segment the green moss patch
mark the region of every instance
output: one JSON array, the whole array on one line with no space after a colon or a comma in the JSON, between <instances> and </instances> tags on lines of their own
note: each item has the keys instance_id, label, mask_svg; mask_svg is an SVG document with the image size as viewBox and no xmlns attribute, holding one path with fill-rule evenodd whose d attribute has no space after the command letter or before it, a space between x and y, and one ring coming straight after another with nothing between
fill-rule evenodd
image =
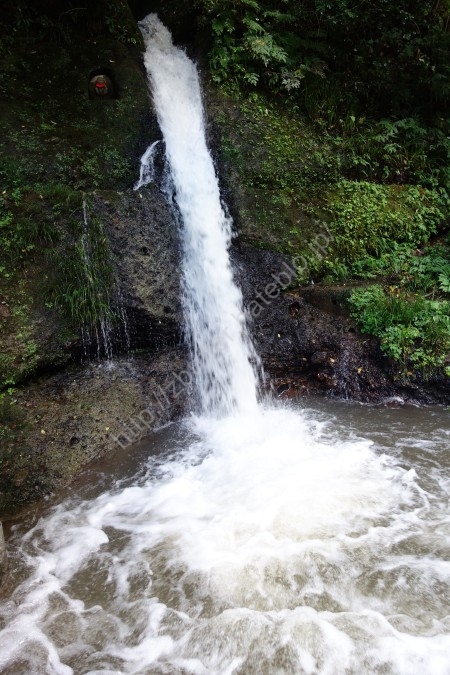
<instances>
[{"instance_id":1,"label":"green moss patch","mask_svg":"<svg viewBox=\"0 0 450 675\"><path fill-rule=\"evenodd\" d=\"M230 99L224 96L213 101L211 107L212 114L220 130L220 151L224 169L223 175L236 199L235 209L238 229L242 237L258 245L290 254L299 260L299 280L324 278L341 279L357 276L368 258L377 258L383 253L394 249L398 243L406 242L412 246L420 246L432 236L445 221L449 211L447 192L441 187L388 183L352 178L355 158L347 156L351 141L324 132L306 120L292 108L284 108L260 96L243 99ZM373 169L375 174L379 168L378 163Z\"/></svg>"},{"instance_id":2,"label":"green moss patch","mask_svg":"<svg viewBox=\"0 0 450 675\"><path fill-rule=\"evenodd\" d=\"M7 387L20 382L42 369L66 362L72 358L70 346L80 341L81 327L93 325L110 312L112 273L102 224L92 217L86 226L85 218L89 211L89 192L98 189L123 190L131 187L136 177L140 156L146 145L145 129L149 121L149 102L143 74L136 59L141 46L141 37L126 2L104 3L100 0L87 7L54 11L34 8L33 3L22 2L0 11L2 68L0 72L0 286L1 339L0 386ZM88 86L91 73L97 69L108 69L116 86L116 97L105 100L89 97Z\"/></svg>"}]
</instances>

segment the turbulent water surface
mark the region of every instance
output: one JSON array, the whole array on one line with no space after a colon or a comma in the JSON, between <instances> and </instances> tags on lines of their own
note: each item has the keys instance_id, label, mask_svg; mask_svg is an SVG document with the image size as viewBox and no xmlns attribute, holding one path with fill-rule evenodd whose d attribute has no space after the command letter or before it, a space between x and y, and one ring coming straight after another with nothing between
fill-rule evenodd
<instances>
[{"instance_id":1,"label":"turbulent water surface","mask_svg":"<svg viewBox=\"0 0 450 675\"><path fill-rule=\"evenodd\" d=\"M10 539L10 577L3 588L0 664L2 673L114 674L249 673L353 673L449 674L450 644L450 464L448 453L450 426L446 411L372 408L341 403L320 403L305 409L262 409L254 415L232 416L219 420L196 416L161 431L103 471L72 496L42 515L33 528L25 522L15 527Z\"/></svg>"},{"instance_id":2,"label":"turbulent water surface","mask_svg":"<svg viewBox=\"0 0 450 675\"><path fill-rule=\"evenodd\" d=\"M361 675L365 673L439 675L450 674L450 470L448 452L450 425L447 412L441 409L394 409L327 402L294 407L257 403L256 358L248 338L239 290L234 283L228 256L230 226L221 205L218 184L205 141L200 90L195 66L172 43L169 34L153 14L141 24L147 46L146 61L170 170L174 204L182 224L184 304L198 396L196 413L154 434L150 440L124 452L71 490L71 495L12 526L8 542L10 568L1 590L0 670L6 675L113 675L252 674ZM152 175L149 148L136 189L143 188Z\"/></svg>"}]
</instances>

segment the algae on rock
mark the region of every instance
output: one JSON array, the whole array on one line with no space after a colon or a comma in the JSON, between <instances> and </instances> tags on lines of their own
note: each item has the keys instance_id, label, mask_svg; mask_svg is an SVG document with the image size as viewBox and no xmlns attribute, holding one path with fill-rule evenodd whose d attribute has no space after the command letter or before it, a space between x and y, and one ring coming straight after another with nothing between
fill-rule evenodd
<instances>
[{"instance_id":1,"label":"algae on rock","mask_svg":"<svg viewBox=\"0 0 450 675\"><path fill-rule=\"evenodd\" d=\"M0 10L2 70L0 74L0 127L3 133L0 148L0 418L0 466L2 479L0 509L10 511L17 506L40 496L106 450L94 437L76 461L66 438L58 433L58 402L42 403L43 414L25 397L37 376L52 377L51 373L98 352L99 321L111 318L115 333L117 353L131 347L151 349L178 341L177 301L161 287L169 277L156 270L154 289L141 301L139 294L144 285L138 274L148 272L155 261L151 223L146 233L141 218L149 217L159 224L165 216L169 238L172 223L170 213L161 214L161 194L148 190L155 211L140 194L132 192L141 156L149 142L161 136L151 108L140 57L141 35L125 0L99 1L64 14L53 2L9 4ZM90 74L99 69L107 70L114 81L117 97L105 100L89 98ZM129 244L145 251L135 255L135 268L123 269L122 288L118 289L124 245L123 231L118 235L118 221L128 228ZM55 412L41 436L40 421L47 408ZM176 271L176 253L169 261L163 255L158 263ZM82 374L87 366L75 366L73 378L89 384ZM122 302L129 304L130 322L126 324ZM125 209L134 210L135 219L127 219ZM79 396L94 401L81 387Z\"/></svg>"}]
</instances>

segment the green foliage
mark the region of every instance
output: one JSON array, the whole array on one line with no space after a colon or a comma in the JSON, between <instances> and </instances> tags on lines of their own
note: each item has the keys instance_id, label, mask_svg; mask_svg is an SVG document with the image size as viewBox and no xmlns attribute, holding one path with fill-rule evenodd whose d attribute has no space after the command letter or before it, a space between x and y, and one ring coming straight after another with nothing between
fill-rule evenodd
<instances>
[{"instance_id":1,"label":"green foliage","mask_svg":"<svg viewBox=\"0 0 450 675\"><path fill-rule=\"evenodd\" d=\"M418 370L427 377L445 363L450 347L450 302L446 300L429 300L420 295L409 293L397 287L383 287L378 284L369 287L353 290L349 301L352 315L357 321L362 331L378 337L380 341L381 349L398 364L400 375L408 377Z\"/></svg>"},{"instance_id":2,"label":"green foliage","mask_svg":"<svg viewBox=\"0 0 450 675\"><path fill-rule=\"evenodd\" d=\"M369 255L363 257L353 262L351 266L351 271L354 278L365 279L373 279L380 276L393 275L397 275L403 268L407 261L411 259L414 249L412 249L411 244L405 243L400 244L392 240L389 250L383 252L378 256L374 257Z\"/></svg>"},{"instance_id":3,"label":"green foliage","mask_svg":"<svg viewBox=\"0 0 450 675\"><path fill-rule=\"evenodd\" d=\"M332 273L336 259L347 267L346 276L354 276L361 268L361 261L371 257L378 257L392 250L393 246L401 242L416 246L427 241L444 219L439 193L414 186L396 186L343 180L325 194L325 204L324 209L332 236L332 242L328 256L323 261L321 269Z\"/></svg>"},{"instance_id":4,"label":"green foliage","mask_svg":"<svg viewBox=\"0 0 450 675\"><path fill-rule=\"evenodd\" d=\"M390 285L383 287L377 284L366 288L353 291L350 300L353 315L363 330L378 337L383 351L398 363L403 374L409 374L416 369L427 375L446 363L450 349L450 303L446 297L450 291L450 247L448 242L439 242L434 245L430 245L421 250L409 250L404 246L391 253L390 260L383 260L377 272L390 271ZM392 274L395 262L395 275Z\"/></svg>"},{"instance_id":5,"label":"green foliage","mask_svg":"<svg viewBox=\"0 0 450 675\"><path fill-rule=\"evenodd\" d=\"M93 152L86 152L76 147L55 155L56 164L55 173L59 180L77 190L97 189L104 187L106 174L109 181L120 183L131 183L133 176L129 160L122 155L117 149L104 143L98 144Z\"/></svg>"},{"instance_id":6,"label":"green foliage","mask_svg":"<svg viewBox=\"0 0 450 675\"><path fill-rule=\"evenodd\" d=\"M450 289L450 252L449 247L441 243L426 248L422 251L416 251L416 255L411 258L402 269L399 281L401 285L413 290L433 293L437 289L442 292L447 293Z\"/></svg>"},{"instance_id":7,"label":"green foliage","mask_svg":"<svg viewBox=\"0 0 450 675\"><path fill-rule=\"evenodd\" d=\"M210 56L210 63L214 81L218 83L224 83L236 89L242 84L255 86L260 83L286 92L297 90L306 72L315 72L322 75L324 64L316 54L311 41L312 54L299 53L298 48L302 41L298 39L295 31L290 30L290 25L295 25L297 12L294 3L284 3L285 7L274 6L269 3L255 0L242 0L231 3L224 0L196 0L195 5L200 14L200 22L203 28L208 27L213 38Z\"/></svg>"},{"instance_id":8,"label":"green foliage","mask_svg":"<svg viewBox=\"0 0 450 675\"><path fill-rule=\"evenodd\" d=\"M246 102L240 101L239 112L222 120L224 161L241 198L240 229L251 240L289 252L296 258L301 280L311 278L347 279L353 277L389 279L389 283L353 292L352 308L364 329L380 338L384 352L398 362L403 373L418 369L427 374L444 363L449 348L449 321L450 259L446 244L427 245L431 238L442 233L450 212L450 147L448 117L450 97L449 39L449 2L412 3L408 0L369 2L310 0L305 2L260 0L195 0L203 30L210 30L210 62L213 79L229 91L263 91L265 96L250 94Z\"/></svg>"},{"instance_id":9,"label":"green foliage","mask_svg":"<svg viewBox=\"0 0 450 675\"><path fill-rule=\"evenodd\" d=\"M2 293L4 283L0 283L0 292L2 299L2 309L7 311L6 318L4 315L0 324L0 340L2 347L0 357L0 403L3 395L12 397L17 383L22 380L33 372L42 356L34 326L30 318L33 313L33 300L27 293L26 284L22 281L16 281L17 285L12 293L6 295Z\"/></svg>"},{"instance_id":10,"label":"green foliage","mask_svg":"<svg viewBox=\"0 0 450 675\"><path fill-rule=\"evenodd\" d=\"M335 121L325 133L330 133L330 140L343 157L343 171L348 177L379 182L403 184L408 183L419 184L425 187L450 189L450 138L442 129L425 125L416 118L409 117L396 120L386 118L376 122L361 118L352 117Z\"/></svg>"},{"instance_id":11,"label":"green foliage","mask_svg":"<svg viewBox=\"0 0 450 675\"><path fill-rule=\"evenodd\" d=\"M383 284L355 291L351 295L352 312L362 329L378 338L384 353L391 358L400 377L408 379L417 372L428 378L438 369L444 373L450 372L446 365L450 346L450 304L445 295L450 291L450 252L441 234L449 214L448 179L448 142L439 129L432 130L417 119L371 121L351 115L335 119L332 125L307 123L291 105L283 109L261 96L253 95L221 114L223 156L234 183L243 194L239 225L242 233L254 242L290 253L295 261L300 283L312 279L347 280L353 277L369 279L383 278ZM426 243L439 234L441 243Z\"/></svg>"},{"instance_id":12,"label":"green foliage","mask_svg":"<svg viewBox=\"0 0 450 675\"><path fill-rule=\"evenodd\" d=\"M63 210L65 214L73 208L79 200L77 195L62 185L47 184L39 187L39 193L33 190L16 188L10 191L5 190L0 199L0 242L0 270L2 274L0 278L9 279L20 273L23 265L33 259L33 253L37 247L41 250L56 242L59 237L59 231L55 225L57 217Z\"/></svg>"},{"instance_id":13,"label":"green foliage","mask_svg":"<svg viewBox=\"0 0 450 675\"><path fill-rule=\"evenodd\" d=\"M356 5L352 0L342 0L332 3L321 0L307 0L301 3L291 0L276 3L271 0L194 0L202 31L210 34L210 61L213 79L230 87L262 85L273 92L292 97L307 110L313 118L321 118L324 111L330 123L330 113L338 117L349 113L358 116L363 111L374 116L393 116L398 119L405 118L412 109L417 109L422 117L444 116L450 100L450 68L448 62L450 35L448 31L449 7L447 2L431 2L412 3L408 0L379 0L376 4L365 0Z\"/></svg>"},{"instance_id":14,"label":"green foliage","mask_svg":"<svg viewBox=\"0 0 450 675\"><path fill-rule=\"evenodd\" d=\"M312 218L313 232L309 234L307 242L300 248L301 230L297 227L291 229L291 254L301 258L299 281L305 281L312 277L316 279L324 278L328 281L343 280L356 277L373 278L379 274L391 273L399 263L401 254L409 255L411 248L420 246L429 239L443 220L442 203L439 193L414 186L399 186L342 180L337 184L324 189L302 193L305 200L304 212ZM320 249L312 243L317 235L323 244Z\"/></svg>"},{"instance_id":15,"label":"green foliage","mask_svg":"<svg viewBox=\"0 0 450 675\"><path fill-rule=\"evenodd\" d=\"M242 233L256 243L262 242L284 252L299 252L306 243L311 226L311 217L305 213L305 205L315 200L313 193L315 187L337 182L340 175L341 160L330 143L291 109L282 108L261 95L253 94L250 98L231 101L220 99L221 158L224 165L222 180L232 182L237 194L244 193L239 214L239 226Z\"/></svg>"},{"instance_id":16,"label":"green foliage","mask_svg":"<svg viewBox=\"0 0 450 675\"><path fill-rule=\"evenodd\" d=\"M412 247L411 244L392 242L390 250L384 252L378 257L366 256L358 260L351 265L351 272L354 277L364 279L374 279L378 277L389 278L391 282L410 292L421 292L430 297L442 293L448 293L450 289L450 252L448 244L439 241L421 248Z\"/></svg>"},{"instance_id":17,"label":"green foliage","mask_svg":"<svg viewBox=\"0 0 450 675\"><path fill-rule=\"evenodd\" d=\"M239 141L245 144L245 155L242 159L243 164L242 168L253 185L263 188L291 191L291 195L301 187L309 187L321 183L334 182L340 174L340 159L334 152L334 148L303 123L293 111L286 111L254 94L250 100L241 102L240 108L243 124L243 132Z\"/></svg>"},{"instance_id":18,"label":"green foliage","mask_svg":"<svg viewBox=\"0 0 450 675\"><path fill-rule=\"evenodd\" d=\"M419 370L426 378L442 367L442 372L448 374L448 367L444 367L448 360L450 349L450 303L447 297L450 292L450 246L446 239L419 249L407 244L394 244L390 250L381 254L379 258L367 257L359 260L359 269L353 264L353 271L363 278L385 277L385 286L378 284L352 291L349 302L353 316L362 330L379 338L382 351L397 363L399 374L403 377L409 377Z\"/></svg>"},{"instance_id":19,"label":"green foliage","mask_svg":"<svg viewBox=\"0 0 450 675\"><path fill-rule=\"evenodd\" d=\"M377 160L380 150L371 148L372 127L366 126L357 148L353 143L355 135L365 122L355 118L340 122L340 136L333 136L330 131L321 133L290 107L282 108L260 95L254 94L248 98L222 102L219 122L222 134L222 159L225 165L224 178L230 180L238 194L242 194L239 225L241 232L252 241L290 254L299 259L300 280L327 278L341 280L353 277L372 278L378 274L389 274L398 264L397 254L403 246L407 256L412 248L421 247L443 226L450 211L448 192L442 186L434 187L438 179L430 159L424 159L421 176L417 171L413 178L429 185L376 182L384 159ZM351 179L356 151L367 153L359 158L372 176L372 181ZM324 231L324 227L328 228L326 251L318 251L313 242L316 233ZM393 156L388 170L394 175L399 150ZM383 143L389 140L387 131ZM414 125L405 125L410 131Z\"/></svg>"}]
</instances>

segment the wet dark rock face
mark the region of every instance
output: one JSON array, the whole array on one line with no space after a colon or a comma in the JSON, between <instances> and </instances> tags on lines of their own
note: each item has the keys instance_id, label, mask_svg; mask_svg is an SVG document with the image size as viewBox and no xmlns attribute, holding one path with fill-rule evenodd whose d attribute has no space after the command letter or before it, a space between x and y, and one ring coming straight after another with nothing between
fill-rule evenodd
<instances>
[{"instance_id":1,"label":"wet dark rock face","mask_svg":"<svg viewBox=\"0 0 450 675\"><path fill-rule=\"evenodd\" d=\"M308 287L291 291L285 290L289 284L289 268L294 272L291 261L277 254L256 249L244 244L238 247L236 255L246 305L250 308L250 321L252 335L268 376L273 380L277 388L285 391L284 383L289 383L289 389L298 393L331 393L336 396L366 401L385 396L387 387L386 379L375 360L383 358L378 352L373 352L374 346L356 335L341 295L345 296L345 288L334 293L314 287ZM271 282L276 283L276 290L270 287ZM269 294L275 296L278 290L278 296L270 299Z\"/></svg>"},{"instance_id":2,"label":"wet dark rock face","mask_svg":"<svg viewBox=\"0 0 450 675\"><path fill-rule=\"evenodd\" d=\"M352 286L343 284L329 287L318 284L288 290L290 273L293 281L295 271L289 258L273 252L265 251L241 243L234 247L233 256L236 266L236 275L243 292L254 344L261 358L268 379L278 394L289 396L316 393L365 402L379 402L395 397L400 400L418 403L445 403L449 401L450 391L447 378L436 378L431 382L422 382L419 377L406 385L396 379L393 364L382 354L377 339L358 333L345 304Z\"/></svg>"},{"instance_id":3,"label":"wet dark rock face","mask_svg":"<svg viewBox=\"0 0 450 675\"><path fill-rule=\"evenodd\" d=\"M118 289L116 313L127 324L112 337L114 351L119 352L134 349L158 349L179 344L182 333L182 320L180 296L180 251L177 226L163 195L156 186L151 185L139 192L130 191L120 194L101 193L94 196L93 206L94 214L102 220L109 243Z\"/></svg>"},{"instance_id":4,"label":"wet dark rock face","mask_svg":"<svg viewBox=\"0 0 450 675\"><path fill-rule=\"evenodd\" d=\"M420 381L406 387L395 380L392 365L380 350L377 340L357 333L345 303L352 287L344 284L334 286L310 285L295 289L295 270L290 258L271 251L258 249L238 239L231 246L231 255L237 282L242 290L252 338L265 370L267 379L277 388L288 382L291 393L319 393L367 402L377 402L387 397L400 396L406 400L440 402L448 395L442 383L436 382L432 386L422 387ZM182 344L184 331L181 304L180 237L177 224L163 194L154 184L136 192L130 190L124 193L97 193L93 199L93 213L102 220L108 238L117 279L119 309L126 320L128 344L119 329L112 337L113 350L118 355L126 350L141 349L153 352Z\"/></svg>"}]
</instances>

